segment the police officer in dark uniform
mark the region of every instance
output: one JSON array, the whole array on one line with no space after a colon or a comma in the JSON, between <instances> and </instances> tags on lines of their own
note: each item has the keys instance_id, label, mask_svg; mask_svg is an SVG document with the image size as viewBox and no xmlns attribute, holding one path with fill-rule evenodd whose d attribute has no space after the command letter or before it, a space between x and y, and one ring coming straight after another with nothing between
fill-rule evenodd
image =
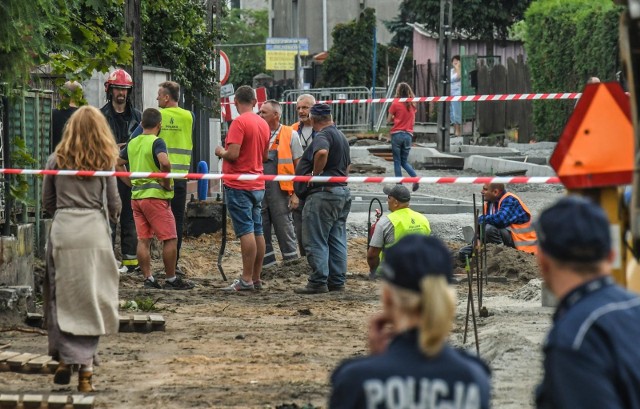
<instances>
[{"instance_id":1,"label":"police officer in dark uniform","mask_svg":"<svg viewBox=\"0 0 640 409\"><path fill-rule=\"evenodd\" d=\"M571 196L562 199L541 214L536 226L539 250L537 256L542 276L549 288L560 301L553 318L553 326L544 345L544 378L537 390L536 402L538 408L575 408L640 409L640 297L615 284L610 274L615 255L612 249L609 221L603 210L587 199Z\"/></svg>"},{"instance_id":2,"label":"police officer in dark uniform","mask_svg":"<svg viewBox=\"0 0 640 409\"><path fill-rule=\"evenodd\" d=\"M344 362L334 372L331 378L332 390L329 408L428 408L443 407L477 409L489 407L490 393L489 369L481 360L447 345L446 340L451 330L456 308L455 296L448 284L452 282L453 270L450 252L438 238L422 235L407 235L387 250L380 271L384 280L382 294L383 313L373 319L370 326L369 337L371 356Z\"/></svg>"}]
</instances>

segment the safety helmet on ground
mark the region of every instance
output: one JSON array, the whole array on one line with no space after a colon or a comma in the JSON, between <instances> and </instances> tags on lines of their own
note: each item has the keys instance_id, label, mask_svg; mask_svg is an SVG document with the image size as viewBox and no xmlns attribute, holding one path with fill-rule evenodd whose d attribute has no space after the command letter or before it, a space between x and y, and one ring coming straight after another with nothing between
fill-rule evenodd
<instances>
[{"instance_id":1,"label":"safety helmet on ground","mask_svg":"<svg viewBox=\"0 0 640 409\"><path fill-rule=\"evenodd\" d=\"M122 69L117 69L111 72L105 84L105 91L108 96L110 87L116 88L120 88L131 89L133 86L133 81L131 75Z\"/></svg>"}]
</instances>

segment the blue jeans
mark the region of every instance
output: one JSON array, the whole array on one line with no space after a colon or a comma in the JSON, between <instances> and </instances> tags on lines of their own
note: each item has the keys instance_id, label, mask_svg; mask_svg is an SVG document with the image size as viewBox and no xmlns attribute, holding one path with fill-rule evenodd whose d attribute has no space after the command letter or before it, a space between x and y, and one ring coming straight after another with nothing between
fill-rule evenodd
<instances>
[{"instance_id":1,"label":"blue jeans","mask_svg":"<svg viewBox=\"0 0 640 409\"><path fill-rule=\"evenodd\" d=\"M412 177L416 177L416 173L412 166L408 163L408 158L411 147L412 139L411 133L401 131L400 132L396 132L391 135L391 142L394 166L394 172L396 177L402 177L402 172L401 168L404 168L407 173Z\"/></svg>"},{"instance_id":2,"label":"blue jeans","mask_svg":"<svg viewBox=\"0 0 640 409\"><path fill-rule=\"evenodd\" d=\"M461 102L459 101L455 101L450 103L450 120L452 124L456 124L458 125L462 124L462 115Z\"/></svg>"},{"instance_id":3,"label":"blue jeans","mask_svg":"<svg viewBox=\"0 0 640 409\"><path fill-rule=\"evenodd\" d=\"M224 196L230 218L231 217L234 230L238 238L249 233L253 233L256 235L263 235L262 216L261 217L262 202L265 192L264 190L259 190L253 191L236 189L225 186Z\"/></svg>"},{"instance_id":4,"label":"blue jeans","mask_svg":"<svg viewBox=\"0 0 640 409\"><path fill-rule=\"evenodd\" d=\"M321 287L325 286L336 287L344 286L346 281L347 259L346 222L351 206L350 188L343 186L332 187L332 191L323 191L311 194L306 200L302 214L303 219L302 238L308 262L312 270L308 280L308 287Z\"/></svg>"}]
</instances>

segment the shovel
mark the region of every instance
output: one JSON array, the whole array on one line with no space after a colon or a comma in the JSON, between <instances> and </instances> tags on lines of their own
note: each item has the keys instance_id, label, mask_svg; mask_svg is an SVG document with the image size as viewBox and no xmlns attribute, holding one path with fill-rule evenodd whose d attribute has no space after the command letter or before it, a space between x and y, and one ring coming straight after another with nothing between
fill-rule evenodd
<instances>
[{"instance_id":1,"label":"shovel","mask_svg":"<svg viewBox=\"0 0 640 409\"><path fill-rule=\"evenodd\" d=\"M464 239L464 241L468 243L472 243L474 238L475 234L474 228L471 226L463 226L462 228L462 232Z\"/></svg>"}]
</instances>

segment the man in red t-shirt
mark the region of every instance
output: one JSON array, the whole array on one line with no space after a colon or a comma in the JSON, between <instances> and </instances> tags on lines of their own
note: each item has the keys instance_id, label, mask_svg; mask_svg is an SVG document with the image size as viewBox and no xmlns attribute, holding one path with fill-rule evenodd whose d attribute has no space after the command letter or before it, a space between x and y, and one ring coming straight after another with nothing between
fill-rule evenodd
<instances>
[{"instance_id":1,"label":"man in red t-shirt","mask_svg":"<svg viewBox=\"0 0 640 409\"><path fill-rule=\"evenodd\" d=\"M224 180L225 202L232 220L235 233L240 238L243 268L242 276L223 290L230 291L248 291L263 287L260 277L265 250L265 243L262 226L261 205L265 191L265 181L240 181ZM252 111L257 101L252 87L242 86L235 91L235 104L240 116L233 121L227 134L225 148L218 146L215 150L215 155L224 160L222 170L223 174L263 174L263 162L268 159L268 152L270 132L268 123Z\"/></svg>"}]
</instances>

